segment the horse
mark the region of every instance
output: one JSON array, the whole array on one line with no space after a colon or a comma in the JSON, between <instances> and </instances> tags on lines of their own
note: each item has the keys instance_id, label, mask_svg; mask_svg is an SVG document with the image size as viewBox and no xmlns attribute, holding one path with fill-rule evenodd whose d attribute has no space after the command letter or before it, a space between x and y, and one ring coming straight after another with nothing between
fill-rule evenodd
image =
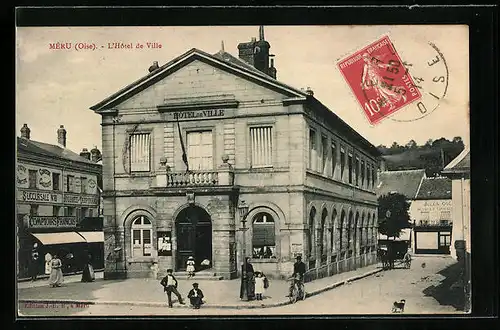
<instances>
[{"instance_id":1,"label":"horse","mask_svg":"<svg viewBox=\"0 0 500 330\"><path fill-rule=\"evenodd\" d=\"M394 258L392 258L388 250L383 249L379 248L377 251L377 256L380 261L381 261L383 269L385 270L388 269L393 269L394 267Z\"/></svg>"}]
</instances>

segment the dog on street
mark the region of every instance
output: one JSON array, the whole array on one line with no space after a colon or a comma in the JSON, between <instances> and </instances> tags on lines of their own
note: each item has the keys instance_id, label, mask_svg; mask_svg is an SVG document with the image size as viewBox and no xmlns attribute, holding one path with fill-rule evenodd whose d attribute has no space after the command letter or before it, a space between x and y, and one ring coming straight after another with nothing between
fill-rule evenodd
<instances>
[{"instance_id":1,"label":"dog on street","mask_svg":"<svg viewBox=\"0 0 500 330\"><path fill-rule=\"evenodd\" d=\"M392 309L392 313L402 313L404 312L405 304L405 299L403 299L398 302L396 300L393 304Z\"/></svg>"}]
</instances>

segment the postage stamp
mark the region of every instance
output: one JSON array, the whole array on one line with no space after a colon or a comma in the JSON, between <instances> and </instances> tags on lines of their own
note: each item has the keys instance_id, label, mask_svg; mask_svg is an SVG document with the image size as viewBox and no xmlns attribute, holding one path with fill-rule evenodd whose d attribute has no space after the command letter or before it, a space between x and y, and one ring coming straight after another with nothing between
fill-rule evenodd
<instances>
[{"instance_id":1,"label":"postage stamp","mask_svg":"<svg viewBox=\"0 0 500 330\"><path fill-rule=\"evenodd\" d=\"M419 90L415 85L412 79L388 36L384 36L378 40L347 57L338 62L338 67L352 91L371 124L376 124L386 117L396 112L412 102L421 98L422 96Z\"/></svg>"}]
</instances>

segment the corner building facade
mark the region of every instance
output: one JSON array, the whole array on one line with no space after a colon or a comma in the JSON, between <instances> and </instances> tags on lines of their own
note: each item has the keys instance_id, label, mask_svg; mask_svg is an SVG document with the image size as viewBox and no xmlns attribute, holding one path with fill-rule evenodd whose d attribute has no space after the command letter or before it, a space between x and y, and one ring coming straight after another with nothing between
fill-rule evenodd
<instances>
[{"instance_id":1,"label":"corner building facade","mask_svg":"<svg viewBox=\"0 0 500 330\"><path fill-rule=\"evenodd\" d=\"M160 67L150 69L149 74L90 108L102 116L103 190L105 250L105 278L162 276L169 267L177 271L184 270L188 256L194 256L197 270L202 260L209 259L212 272L229 280L239 276L244 241L255 268L274 278L287 277L291 274L295 255L301 254L308 267L309 279L327 276L376 262L377 206L375 191L379 155L377 149L317 100L311 91L298 90L275 80L276 70L269 60L269 44L263 40L263 29L260 40L239 44L240 57L236 58L223 50L213 55L193 49ZM245 232L241 227L238 205L243 199L249 206ZM265 59L251 59L247 48L257 47L261 50L253 53ZM184 148L189 168L188 173L183 157Z\"/></svg>"}]
</instances>

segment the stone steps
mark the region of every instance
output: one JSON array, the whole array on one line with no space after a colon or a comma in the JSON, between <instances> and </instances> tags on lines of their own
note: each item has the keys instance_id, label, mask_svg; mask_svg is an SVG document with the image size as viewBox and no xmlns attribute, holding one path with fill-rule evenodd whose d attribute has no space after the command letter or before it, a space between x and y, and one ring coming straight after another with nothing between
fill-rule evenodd
<instances>
[{"instance_id":1,"label":"stone steps","mask_svg":"<svg viewBox=\"0 0 500 330\"><path fill-rule=\"evenodd\" d=\"M195 272L195 276L190 278L188 277L188 273L184 271L178 271L180 272L175 272L174 275L178 280L188 280L188 279L193 281L202 280L221 280L224 278L221 276L217 276L214 272L208 271L203 271Z\"/></svg>"}]
</instances>

